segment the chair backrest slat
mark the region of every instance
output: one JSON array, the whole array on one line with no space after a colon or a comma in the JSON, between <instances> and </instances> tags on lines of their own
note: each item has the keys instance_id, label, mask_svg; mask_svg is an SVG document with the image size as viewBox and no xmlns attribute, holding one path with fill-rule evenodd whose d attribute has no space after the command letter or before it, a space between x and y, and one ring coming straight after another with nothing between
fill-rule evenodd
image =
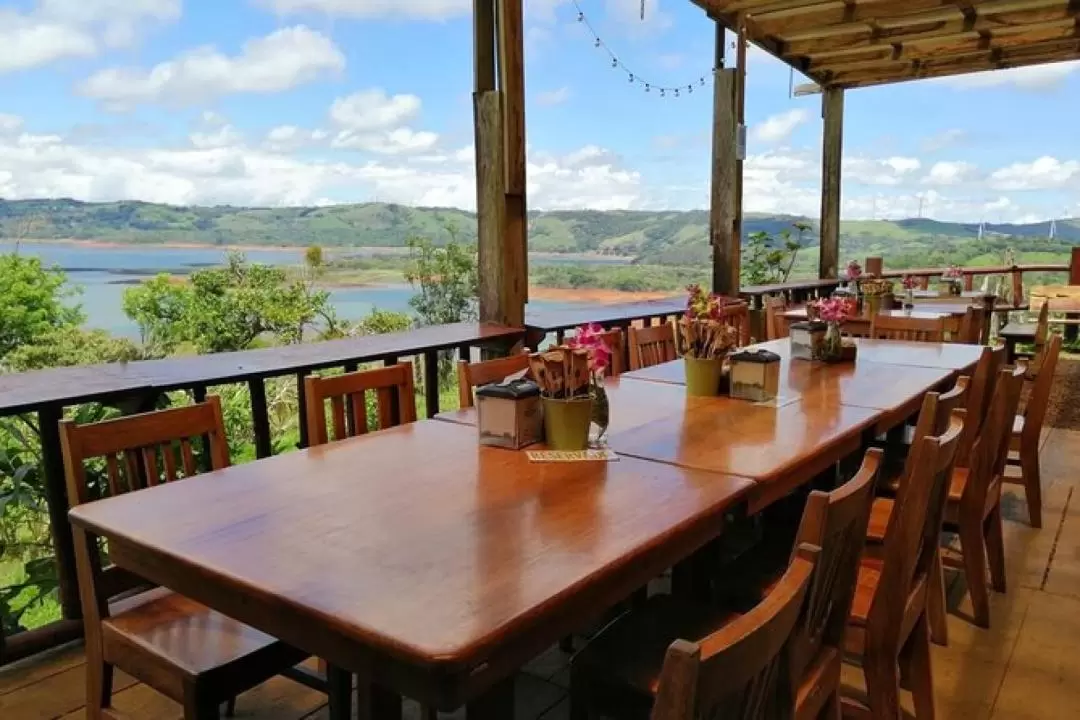
<instances>
[{"instance_id":1,"label":"chair backrest slat","mask_svg":"<svg viewBox=\"0 0 1080 720\"><path fill-rule=\"evenodd\" d=\"M871 337L875 339L884 339L926 342L944 342L945 322L944 318L921 318L879 314L872 318Z\"/></svg>"},{"instance_id":2,"label":"chair backrest slat","mask_svg":"<svg viewBox=\"0 0 1080 720\"><path fill-rule=\"evenodd\" d=\"M370 430L368 426L366 392L375 393L379 430L416 421L416 410L412 363L403 362L392 366L328 377L308 376L305 380L305 411L310 445L317 445L366 433ZM326 403L329 399L333 438L328 436Z\"/></svg>"},{"instance_id":3,"label":"chair backrest slat","mask_svg":"<svg viewBox=\"0 0 1080 720\"><path fill-rule=\"evenodd\" d=\"M719 320L724 323L736 329L738 333L738 341L740 346L747 346L750 342L749 305L745 302L741 301L726 304L721 306Z\"/></svg>"},{"instance_id":4,"label":"chair backrest slat","mask_svg":"<svg viewBox=\"0 0 1080 720\"><path fill-rule=\"evenodd\" d=\"M986 310L983 305L971 305L967 307L966 312L962 320L960 331L953 341L968 344L984 344L984 340L983 336L985 324Z\"/></svg>"},{"instance_id":5,"label":"chair backrest slat","mask_svg":"<svg viewBox=\"0 0 1080 720\"><path fill-rule=\"evenodd\" d=\"M901 484L911 475L915 461L914 447L924 437L942 434L948 428L953 411L960 408L967 393L970 378L961 375L950 390L942 394L926 393L914 431L912 445L905 459L904 467L900 477Z\"/></svg>"},{"instance_id":6,"label":"chair backrest slat","mask_svg":"<svg viewBox=\"0 0 1080 720\"><path fill-rule=\"evenodd\" d=\"M966 466L972 446L982 427L991 398L994 392L998 373L1004 361L1004 347L984 347L968 387L966 402L964 404L965 414L965 429L957 452L959 465Z\"/></svg>"},{"instance_id":7,"label":"chair backrest slat","mask_svg":"<svg viewBox=\"0 0 1080 720\"><path fill-rule=\"evenodd\" d=\"M867 451L860 469L851 480L829 493L816 490L810 493L796 537L795 549L807 544L819 547L820 553L808 592L801 626L793 646L791 667L794 677L800 678L823 648L832 648L842 653L844 633L855 591L860 558L865 540L873 495L883 455L881 450L875 448Z\"/></svg>"},{"instance_id":8,"label":"chair backrest slat","mask_svg":"<svg viewBox=\"0 0 1080 720\"><path fill-rule=\"evenodd\" d=\"M674 325L670 322L660 325L640 328L630 327L628 331L631 370L646 368L674 360L676 356L675 345Z\"/></svg>"},{"instance_id":9,"label":"chair backrest slat","mask_svg":"<svg viewBox=\"0 0 1080 720\"><path fill-rule=\"evenodd\" d=\"M457 367L459 390L459 407L466 408L475 406L474 388L491 383L501 381L507 377L529 368L527 351L506 357L472 363L463 360L458 362Z\"/></svg>"},{"instance_id":10,"label":"chair backrest slat","mask_svg":"<svg viewBox=\"0 0 1080 720\"><path fill-rule=\"evenodd\" d=\"M744 720L784 720L794 717L794 701L788 664L788 651L791 639L802 609L818 552L817 548L805 545L800 547L793 562L774 589L758 606L698 643L677 640L668 648L661 671L658 690L651 716L652 720L696 720L700 718Z\"/></svg>"}]
</instances>

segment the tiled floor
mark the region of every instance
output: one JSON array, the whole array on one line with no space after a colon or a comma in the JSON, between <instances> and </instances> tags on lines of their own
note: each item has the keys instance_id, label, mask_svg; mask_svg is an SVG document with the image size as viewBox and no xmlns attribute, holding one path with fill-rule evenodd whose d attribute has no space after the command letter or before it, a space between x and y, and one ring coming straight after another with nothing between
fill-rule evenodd
<instances>
[{"instance_id":1,"label":"tiled floor","mask_svg":"<svg viewBox=\"0 0 1080 720\"><path fill-rule=\"evenodd\" d=\"M1080 717L1080 496L1080 449L1080 431L1051 430L1045 435L1042 456L1045 499L1043 530L1034 530L1027 525L1027 511L1020 488L1007 485L1005 499L1009 594L992 596L992 629L977 629L963 618L971 609L961 581L952 583L949 647L935 647L933 656L938 718L973 720L1048 720ZM84 717L84 667L80 648L71 647L0 672L0 719L29 720ZM558 720L567 718L567 657L555 648L528 665L516 681L518 720ZM239 698L236 717L272 720L297 720L327 717L323 695L280 677ZM179 707L121 673L116 680L115 706L134 720L179 719ZM857 669L850 669L844 679L855 687L862 680ZM414 706L407 715L419 716Z\"/></svg>"}]
</instances>

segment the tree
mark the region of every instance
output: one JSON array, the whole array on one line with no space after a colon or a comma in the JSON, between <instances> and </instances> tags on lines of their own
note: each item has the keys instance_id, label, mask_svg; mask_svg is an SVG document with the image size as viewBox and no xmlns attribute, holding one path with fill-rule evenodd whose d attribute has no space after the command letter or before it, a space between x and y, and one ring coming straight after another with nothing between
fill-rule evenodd
<instances>
[{"instance_id":1,"label":"tree","mask_svg":"<svg viewBox=\"0 0 1080 720\"><path fill-rule=\"evenodd\" d=\"M36 342L22 346L9 353L4 360L4 369L14 372L21 372L39 369L116 362L124 362L142 359L146 356L142 349L127 339L115 337L102 330L86 330L72 325L53 329L39 337Z\"/></svg>"},{"instance_id":2,"label":"tree","mask_svg":"<svg viewBox=\"0 0 1080 720\"><path fill-rule=\"evenodd\" d=\"M749 235L744 251L744 258L742 266L742 283L750 285L786 283L801 247L803 234L810 227L805 223L797 222L793 226L798 232L798 239L793 239L790 229L784 229L775 237L764 231L755 232Z\"/></svg>"},{"instance_id":3,"label":"tree","mask_svg":"<svg viewBox=\"0 0 1080 720\"><path fill-rule=\"evenodd\" d=\"M69 305L65 302L76 293L65 285L66 277L62 271L44 267L38 258L21 256L16 254L0 255L0 361L18 347L39 342L43 336L56 329L79 326L86 319L78 305Z\"/></svg>"},{"instance_id":4,"label":"tree","mask_svg":"<svg viewBox=\"0 0 1080 720\"><path fill-rule=\"evenodd\" d=\"M443 247L437 247L427 238L412 237L407 242L410 254L404 277L420 291L410 299L410 306L415 309L423 323L430 325L452 323L475 319L477 315L478 280L476 245L458 242L455 231L448 227L451 238Z\"/></svg>"},{"instance_id":5,"label":"tree","mask_svg":"<svg viewBox=\"0 0 1080 720\"><path fill-rule=\"evenodd\" d=\"M125 292L124 307L126 314L139 325L144 341L163 352L172 352L180 343L190 343L200 353L248 349L264 334L270 334L277 342L296 343L302 341L305 329L313 325L317 318L331 315L327 291L315 291L312 285L300 279L290 279L288 272L282 268L247 262L241 253L230 253L226 267L196 271L185 284L163 275Z\"/></svg>"}]
</instances>

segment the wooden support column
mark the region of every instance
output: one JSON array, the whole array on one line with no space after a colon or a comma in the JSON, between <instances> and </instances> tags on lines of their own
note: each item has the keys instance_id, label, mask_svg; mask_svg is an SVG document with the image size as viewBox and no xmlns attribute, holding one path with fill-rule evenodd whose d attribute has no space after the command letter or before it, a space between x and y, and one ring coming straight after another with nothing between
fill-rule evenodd
<instances>
[{"instance_id":1,"label":"wooden support column","mask_svg":"<svg viewBox=\"0 0 1080 720\"><path fill-rule=\"evenodd\" d=\"M523 327L527 287L525 176L524 77L524 44L522 0L474 0L474 109L477 191L480 320Z\"/></svg>"},{"instance_id":2,"label":"wooden support column","mask_svg":"<svg viewBox=\"0 0 1080 720\"><path fill-rule=\"evenodd\" d=\"M823 91L822 106L824 122L822 168L822 204L821 208L819 278L838 278L839 232L841 197L841 175L844 99L844 89L826 87Z\"/></svg>"},{"instance_id":3,"label":"wooden support column","mask_svg":"<svg viewBox=\"0 0 1080 720\"><path fill-rule=\"evenodd\" d=\"M737 107L736 94L738 90L737 69L724 69L725 29L717 22L715 36L714 100L709 234L713 252L713 291L723 295L737 296L739 289L741 243L741 212L739 205L741 178L741 162L737 161Z\"/></svg>"}]
</instances>

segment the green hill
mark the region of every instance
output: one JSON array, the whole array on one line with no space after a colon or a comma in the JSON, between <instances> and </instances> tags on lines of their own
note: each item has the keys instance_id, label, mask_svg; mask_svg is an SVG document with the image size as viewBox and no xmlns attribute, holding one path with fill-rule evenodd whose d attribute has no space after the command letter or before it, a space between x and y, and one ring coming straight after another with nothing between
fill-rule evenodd
<instances>
[{"instance_id":1,"label":"green hill","mask_svg":"<svg viewBox=\"0 0 1080 720\"><path fill-rule=\"evenodd\" d=\"M180 242L213 245L321 245L327 247L398 247L413 235L427 236L440 244L454 233L465 239L475 238L475 214L455 209L409 207L395 204L375 203L304 208L184 207L138 202L85 203L68 199L0 201L0 236L33 239L79 239L150 244ZM711 253L707 240L708 214L704 211L582 211L532 212L529 225L530 249L537 252L596 253L633 257L641 264L694 265L708 261ZM1048 223L987 225L980 241L978 224L908 219L896 221L852 221L841 223L841 243L845 256L883 255L895 267L953 262L992 261L1007 245L1022 254L1057 256L1080 242L1080 219L1058 220L1056 239L1048 240ZM766 232L774 235L803 217L749 214L744 221L744 233ZM808 247L818 244L816 222L803 240Z\"/></svg>"}]
</instances>

